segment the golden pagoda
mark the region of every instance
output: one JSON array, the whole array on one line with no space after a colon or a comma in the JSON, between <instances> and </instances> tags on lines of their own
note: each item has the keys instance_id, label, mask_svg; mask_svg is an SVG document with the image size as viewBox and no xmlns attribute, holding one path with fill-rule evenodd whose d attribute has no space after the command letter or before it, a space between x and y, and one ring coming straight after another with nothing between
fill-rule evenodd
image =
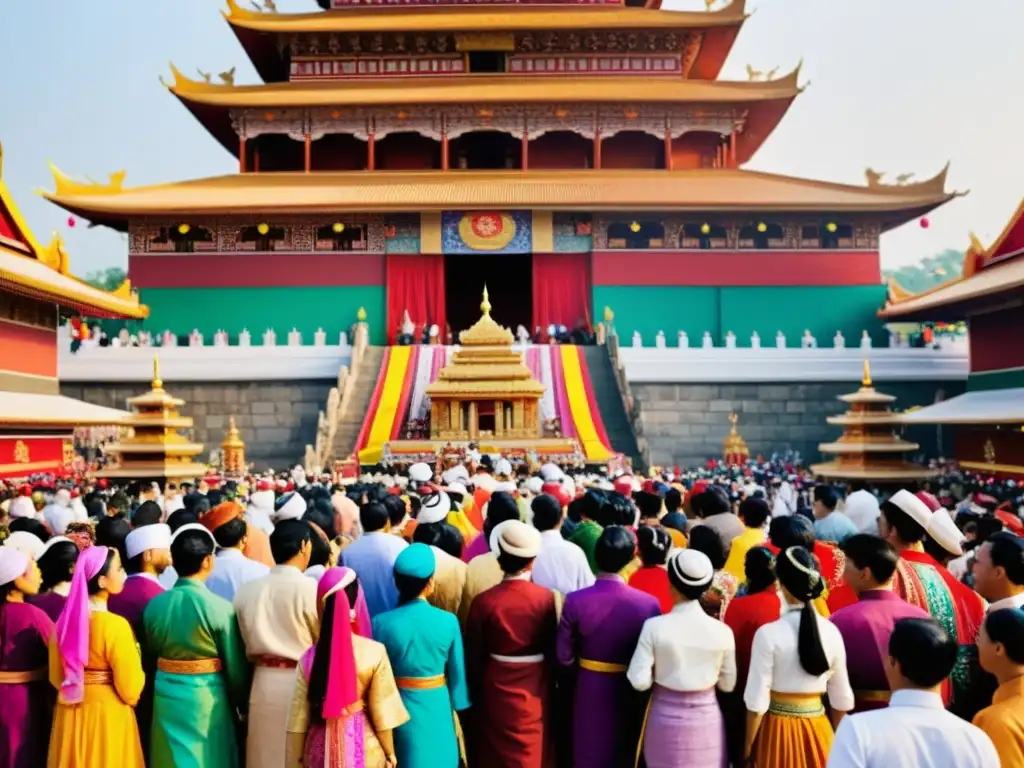
<instances>
[{"instance_id":1,"label":"golden pagoda","mask_svg":"<svg viewBox=\"0 0 1024 768\"><path fill-rule=\"evenodd\" d=\"M424 390L431 399L430 436L432 440L469 440L492 439L497 440L538 439L542 437L539 403L545 387L536 380L523 361L522 355L512 350L514 338L510 330L499 325L490 316L491 306L485 285L481 306L482 316L471 328L459 334L461 348L454 352L451 362L440 371L438 379Z\"/></svg>"},{"instance_id":2,"label":"golden pagoda","mask_svg":"<svg viewBox=\"0 0 1024 768\"><path fill-rule=\"evenodd\" d=\"M749 459L749 449L745 441L738 432L737 424L739 419L738 414L734 413L729 416L731 428L729 433L723 443L723 452L724 460L727 464L734 465L744 464Z\"/></svg>"},{"instance_id":3,"label":"golden pagoda","mask_svg":"<svg viewBox=\"0 0 1024 768\"><path fill-rule=\"evenodd\" d=\"M245 473L246 466L245 457L245 444L236 425L235 417L232 415L229 419L229 427L224 439L221 444L221 462L224 473L228 478L241 478Z\"/></svg>"},{"instance_id":4,"label":"golden pagoda","mask_svg":"<svg viewBox=\"0 0 1024 768\"><path fill-rule=\"evenodd\" d=\"M205 476L207 468L194 460L204 447L179 434L178 430L192 427L193 419L179 415L179 409L185 401L173 397L164 390L159 370L159 358L154 356L152 388L148 393L127 400L134 411L122 420L121 425L131 429L131 435L105 447L105 452L113 458L96 476L101 478L143 480L163 482L168 480L185 481Z\"/></svg>"},{"instance_id":5,"label":"golden pagoda","mask_svg":"<svg viewBox=\"0 0 1024 768\"><path fill-rule=\"evenodd\" d=\"M861 387L857 392L840 396L840 400L851 405L847 413L827 419L828 423L844 427L843 433L835 442L819 444L819 450L827 454L835 454L836 458L829 462L810 466L816 476L844 480L865 480L883 483L919 479L933 476L938 473L906 460L903 454L919 449L918 444L902 439L894 430L901 422L900 415L892 410L891 405L897 398L876 391L872 383L869 364L865 359Z\"/></svg>"}]
</instances>

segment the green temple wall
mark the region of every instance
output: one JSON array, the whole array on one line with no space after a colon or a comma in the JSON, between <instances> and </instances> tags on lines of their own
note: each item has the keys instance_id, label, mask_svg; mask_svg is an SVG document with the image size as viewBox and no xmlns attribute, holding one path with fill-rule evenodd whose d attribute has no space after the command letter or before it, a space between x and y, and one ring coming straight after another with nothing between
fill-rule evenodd
<instances>
[{"instance_id":1,"label":"green temple wall","mask_svg":"<svg viewBox=\"0 0 1024 768\"><path fill-rule=\"evenodd\" d=\"M366 311L371 344L384 344L386 293L385 286L316 286L312 287L152 288L141 289L141 301L151 309L144 326L156 335L167 328L182 336L197 328L211 344L213 334L222 329L229 333L233 342L245 327L252 335L252 344L260 344L267 328L274 328L279 344L285 344L288 332L295 328L302 332L304 343L311 344L318 328L325 330L329 343L336 343L340 332L349 330L362 306Z\"/></svg>"},{"instance_id":2,"label":"green temple wall","mask_svg":"<svg viewBox=\"0 0 1024 768\"><path fill-rule=\"evenodd\" d=\"M887 334L876 314L885 299L885 286L864 286L792 287L786 286L751 287L625 286L594 286L592 291L594 316L601 318L607 305L615 314L614 324L624 344L629 344L634 331L640 331L645 345L653 345L658 330L665 332L667 346L676 346L678 331L686 331L691 346L699 346L705 330L711 332L717 346L723 345L728 331L735 333L738 346L749 346L752 332L758 331L763 346L775 345L775 334L780 330L786 335L787 346L797 346L805 330L809 329L821 346L831 346L836 330L842 330L848 346L858 344L863 330L868 329L875 344L883 344Z\"/></svg>"}]
</instances>

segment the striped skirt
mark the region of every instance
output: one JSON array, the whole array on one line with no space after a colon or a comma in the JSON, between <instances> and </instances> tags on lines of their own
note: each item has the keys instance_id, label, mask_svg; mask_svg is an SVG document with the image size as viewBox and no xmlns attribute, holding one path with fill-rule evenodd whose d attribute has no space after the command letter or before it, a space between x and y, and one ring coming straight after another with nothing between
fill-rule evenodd
<instances>
[{"instance_id":1,"label":"striped skirt","mask_svg":"<svg viewBox=\"0 0 1024 768\"><path fill-rule=\"evenodd\" d=\"M755 764L756 768L770 768L783 765L787 768L825 768L834 735L832 727L825 713L821 694L788 694L772 692L770 706L762 722L754 749Z\"/></svg>"},{"instance_id":2,"label":"striped skirt","mask_svg":"<svg viewBox=\"0 0 1024 768\"><path fill-rule=\"evenodd\" d=\"M724 718L719 707L714 688L703 691L681 692L655 685L646 719L642 739L642 751L647 768L726 768L727 758Z\"/></svg>"}]
</instances>

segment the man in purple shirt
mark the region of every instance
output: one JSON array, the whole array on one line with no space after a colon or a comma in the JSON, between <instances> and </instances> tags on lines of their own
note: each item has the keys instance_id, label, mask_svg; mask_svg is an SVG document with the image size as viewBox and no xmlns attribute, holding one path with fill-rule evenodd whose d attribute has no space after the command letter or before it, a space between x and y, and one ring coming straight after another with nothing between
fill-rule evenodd
<instances>
[{"instance_id":1,"label":"man in purple shirt","mask_svg":"<svg viewBox=\"0 0 1024 768\"><path fill-rule=\"evenodd\" d=\"M902 600L891 588L900 556L889 543L879 537L867 534L857 534L846 539L841 548L846 556L844 579L858 596L858 602L836 612L831 619L842 635L846 649L849 679L855 695L855 713L888 707L890 692L883 661L888 655L889 638L897 621L906 618L929 619L928 614L921 609Z\"/></svg>"},{"instance_id":2,"label":"man in purple shirt","mask_svg":"<svg viewBox=\"0 0 1024 768\"><path fill-rule=\"evenodd\" d=\"M661 615L660 605L655 597L628 586L618 573L633 559L636 544L633 534L623 526L610 526L603 529L593 552L599 575L594 585L569 594L566 598L557 634L557 658L560 665L575 672L572 736L573 765L591 768L616 768L634 763L644 711L643 696L632 688L625 675L646 619Z\"/></svg>"},{"instance_id":3,"label":"man in purple shirt","mask_svg":"<svg viewBox=\"0 0 1024 768\"><path fill-rule=\"evenodd\" d=\"M125 538L123 555L128 578L121 593L109 597L108 606L110 611L126 619L138 636L144 609L152 598L165 591L157 579L171 563L170 548L171 531L167 524L155 523L133 529Z\"/></svg>"}]
</instances>

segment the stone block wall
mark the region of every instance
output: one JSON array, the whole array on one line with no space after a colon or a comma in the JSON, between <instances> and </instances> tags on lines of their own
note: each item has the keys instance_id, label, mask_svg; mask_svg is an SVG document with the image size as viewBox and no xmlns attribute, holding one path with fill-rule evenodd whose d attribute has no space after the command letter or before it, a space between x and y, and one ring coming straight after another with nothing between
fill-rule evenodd
<instances>
[{"instance_id":1,"label":"stone block wall","mask_svg":"<svg viewBox=\"0 0 1024 768\"><path fill-rule=\"evenodd\" d=\"M652 464L691 466L722 455L722 443L729 431L729 413L739 413L739 430L754 455L798 451L806 462L820 461L819 443L834 440L842 429L828 424L825 418L844 412L848 406L836 397L856 390L856 385L829 382L796 384L762 383L728 384L668 384L632 383L631 388L638 404ZM896 396L895 408L902 409L935 403L937 396L945 399L964 392L964 382L875 382L879 391ZM921 444L921 452L930 457L952 449L951 434L945 429L921 425L906 430L907 438Z\"/></svg>"},{"instance_id":2,"label":"stone block wall","mask_svg":"<svg viewBox=\"0 0 1024 768\"><path fill-rule=\"evenodd\" d=\"M306 445L315 441L318 413L325 407L328 391L337 383L332 380L319 381L199 382L176 383L168 380L163 386L171 395L185 401L182 414L195 420L190 437L205 446L206 450L218 449L224 437L230 416L234 416L241 435L246 444L247 459L259 469L270 467L280 469L302 462ZM145 385L91 382L87 384L61 383L61 394L99 405L128 410L127 398L144 393Z\"/></svg>"}]
</instances>

